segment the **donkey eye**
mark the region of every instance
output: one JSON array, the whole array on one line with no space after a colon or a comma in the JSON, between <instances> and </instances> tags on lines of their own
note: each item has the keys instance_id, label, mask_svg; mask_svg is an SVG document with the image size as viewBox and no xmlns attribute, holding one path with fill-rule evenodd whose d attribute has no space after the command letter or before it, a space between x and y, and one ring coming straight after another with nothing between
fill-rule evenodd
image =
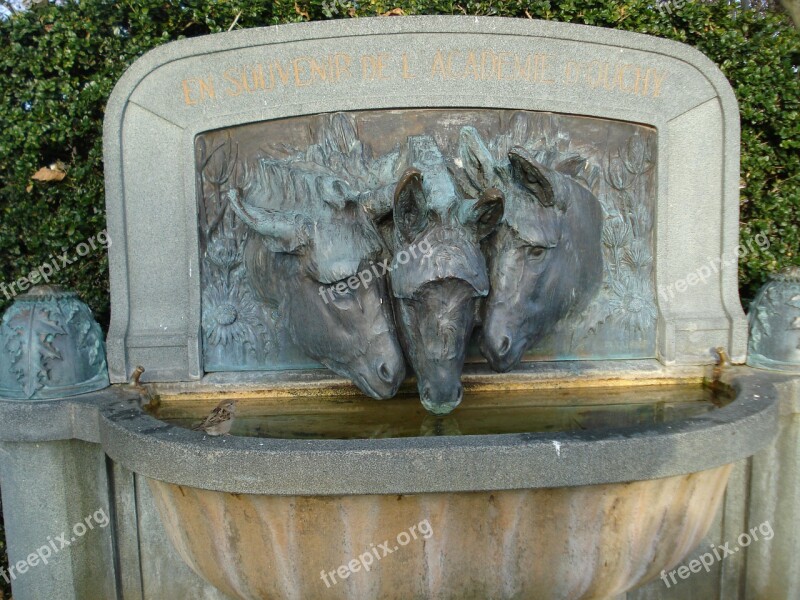
<instances>
[{"instance_id":1,"label":"donkey eye","mask_svg":"<svg viewBox=\"0 0 800 600\"><path fill-rule=\"evenodd\" d=\"M333 296L335 300L339 300L344 301L352 299L354 295L354 293L352 289L348 287L343 290L338 289L334 288Z\"/></svg>"},{"instance_id":2,"label":"donkey eye","mask_svg":"<svg viewBox=\"0 0 800 600\"><path fill-rule=\"evenodd\" d=\"M361 305L355 289L346 283L347 280L343 280L333 284L331 284L329 298L333 306L342 310L347 310L356 305Z\"/></svg>"},{"instance_id":3,"label":"donkey eye","mask_svg":"<svg viewBox=\"0 0 800 600\"><path fill-rule=\"evenodd\" d=\"M534 260L541 260L546 254L547 248L543 246L527 246L526 251L527 257Z\"/></svg>"}]
</instances>

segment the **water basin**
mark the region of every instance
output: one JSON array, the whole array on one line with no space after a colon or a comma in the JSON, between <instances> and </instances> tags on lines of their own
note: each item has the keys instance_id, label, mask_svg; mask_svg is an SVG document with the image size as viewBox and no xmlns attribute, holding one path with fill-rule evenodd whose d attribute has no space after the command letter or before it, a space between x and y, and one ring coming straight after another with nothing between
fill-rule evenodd
<instances>
[{"instance_id":1,"label":"water basin","mask_svg":"<svg viewBox=\"0 0 800 600\"><path fill-rule=\"evenodd\" d=\"M144 478L150 488L168 538L191 569L232 598L255 600L270 598L613 598L671 569L705 537L723 498L732 463L755 452L774 435L777 414L772 384L749 371L741 376L733 369L711 387L703 379L658 381L571 379L500 381L493 385L467 385L463 404L448 417L427 416L413 393L380 402L334 386L286 388L208 385L155 388L160 406L150 415L123 405L106 409L101 432L107 454ZM215 437L188 429L223 399L237 398L239 412L231 435ZM331 574L386 542L398 548L374 561L369 573L349 571L347 578Z\"/></svg>"}]
</instances>

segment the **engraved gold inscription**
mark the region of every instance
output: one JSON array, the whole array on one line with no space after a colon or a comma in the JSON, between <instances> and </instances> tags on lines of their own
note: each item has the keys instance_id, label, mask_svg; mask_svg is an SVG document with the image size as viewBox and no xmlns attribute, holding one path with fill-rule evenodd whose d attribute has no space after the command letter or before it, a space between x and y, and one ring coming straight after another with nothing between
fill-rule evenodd
<instances>
[{"instance_id":1,"label":"engraved gold inscription","mask_svg":"<svg viewBox=\"0 0 800 600\"><path fill-rule=\"evenodd\" d=\"M357 55L341 52L319 56L303 55L288 59L270 59L248 64L232 64L220 72L204 73L179 81L180 98L186 106L194 106L255 93L267 93L283 88L307 88L323 85L335 85L345 82L369 86L377 82L391 80L417 82L482 81L515 82L521 85L581 87L612 94L628 94L651 99L660 98L668 77L668 71L644 64L598 60L563 60L558 55L542 52L519 53L484 48L480 49L433 49L417 53L406 52L398 54L379 52Z\"/></svg>"}]
</instances>

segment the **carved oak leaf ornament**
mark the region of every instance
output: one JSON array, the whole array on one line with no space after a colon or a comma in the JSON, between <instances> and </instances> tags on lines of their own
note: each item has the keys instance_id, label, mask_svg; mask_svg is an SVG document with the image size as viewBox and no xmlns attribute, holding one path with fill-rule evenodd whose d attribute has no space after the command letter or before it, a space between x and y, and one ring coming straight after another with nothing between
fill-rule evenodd
<instances>
[{"instance_id":1,"label":"carved oak leaf ornament","mask_svg":"<svg viewBox=\"0 0 800 600\"><path fill-rule=\"evenodd\" d=\"M12 355L12 369L27 396L31 397L45 385L49 378L49 368L52 361L61 360L61 354L54 346L52 342L56 336L66 334L65 330L52 318L47 310L34 309L15 314L6 326L13 330L15 335L11 336L6 345L6 350Z\"/></svg>"},{"instance_id":2,"label":"carved oak leaf ornament","mask_svg":"<svg viewBox=\"0 0 800 600\"><path fill-rule=\"evenodd\" d=\"M754 321L750 332L753 343L757 345L761 342L763 336L769 337L772 335L771 316L775 311L775 299L774 288L768 288L765 293L762 302L755 304Z\"/></svg>"}]
</instances>

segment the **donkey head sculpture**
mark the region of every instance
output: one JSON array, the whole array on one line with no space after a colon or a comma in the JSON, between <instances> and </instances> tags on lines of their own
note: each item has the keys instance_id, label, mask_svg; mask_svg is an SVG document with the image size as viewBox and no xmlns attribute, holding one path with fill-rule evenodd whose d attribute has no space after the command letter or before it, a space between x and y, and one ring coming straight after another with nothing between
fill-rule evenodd
<instances>
[{"instance_id":1,"label":"donkey head sculpture","mask_svg":"<svg viewBox=\"0 0 800 600\"><path fill-rule=\"evenodd\" d=\"M292 339L301 350L333 371L352 380L365 393L375 398L388 398L394 395L405 375L403 355L396 335L385 277L370 265L384 252L384 245L358 194L346 182L318 164L305 162L281 162L262 159L256 163L255 173L247 175L245 189L231 192L229 200L236 214L259 235L249 237L245 252L245 260L253 289L263 300L277 306Z\"/></svg>"},{"instance_id":2,"label":"donkey head sculpture","mask_svg":"<svg viewBox=\"0 0 800 600\"><path fill-rule=\"evenodd\" d=\"M499 188L505 196L504 215L492 238L485 245L490 274L491 290L484 304L481 350L493 369L501 372L508 371L519 363L525 351L553 329L557 322L569 314L583 310L597 290L602 279L602 208L596 197L572 176L584 164L571 158L551 168L537 162L532 153L520 146L512 147L506 156L495 159L474 128L464 127L460 136L460 157L468 178L476 190Z\"/></svg>"},{"instance_id":3,"label":"donkey head sculpture","mask_svg":"<svg viewBox=\"0 0 800 600\"><path fill-rule=\"evenodd\" d=\"M396 188L394 199L394 219L395 249L391 275L392 292L395 298L395 310L401 342L417 377L419 394L425 408L435 414L449 414L461 401L463 392L460 380L468 341L472 333L477 299L487 295L489 288L486 264L480 249L480 241L491 232L503 213L502 194L490 189L479 199L464 199L457 191L454 180L435 141L430 136L413 136L408 139L408 161L412 166L406 170Z\"/></svg>"}]
</instances>

